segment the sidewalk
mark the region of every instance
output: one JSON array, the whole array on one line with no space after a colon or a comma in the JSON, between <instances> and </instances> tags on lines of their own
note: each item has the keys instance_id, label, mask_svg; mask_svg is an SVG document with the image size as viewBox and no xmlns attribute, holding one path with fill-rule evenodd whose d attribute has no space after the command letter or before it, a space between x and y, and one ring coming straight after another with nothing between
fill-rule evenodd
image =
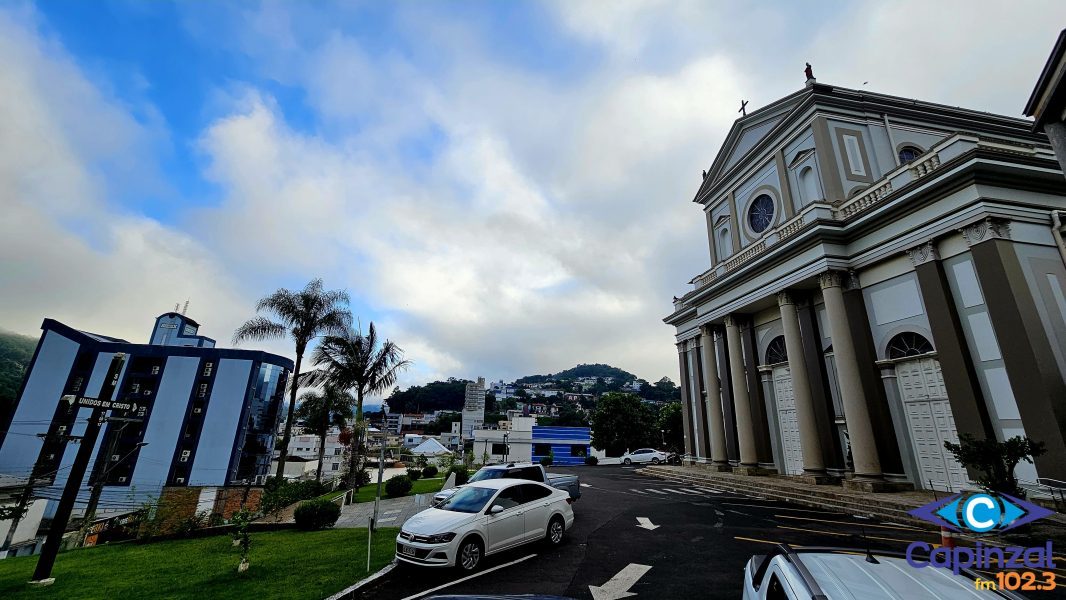
<instances>
[{"instance_id":1,"label":"sidewalk","mask_svg":"<svg viewBox=\"0 0 1066 600\"><path fill-rule=\"evenodd\" d=\"M432 499L432 494L420 494L392 499L382 498L379 505L378 526L398 527L412 516L429 507ZM341 515L335 526L339 528L356 528L367 527L370 518L373 514L374 508L374 501L353 504L342 507Z\"/></svg>"}]
</instances>

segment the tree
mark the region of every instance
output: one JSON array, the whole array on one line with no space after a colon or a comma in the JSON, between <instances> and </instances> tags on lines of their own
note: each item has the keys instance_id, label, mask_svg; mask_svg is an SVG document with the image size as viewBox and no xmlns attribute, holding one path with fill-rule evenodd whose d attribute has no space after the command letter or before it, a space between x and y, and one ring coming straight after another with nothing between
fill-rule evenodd
<instances>
[{"instance_id":1,"label":"tree","mask_svg":"<svg viewBox=\"0 0 1066 600\"><path fill-rule=\"evenodd\" d=\"M609 392L601 396L592 417L592 445L604 450L608 456L619 456L627 450L644 446L654 445L657 438L655 415L651 408L644 404L639 397L628 393Z\"/></svg>"},{"instance_id":2,"label":"tree","mask_svg":"<svg viewBox=\"0 0 1066 600\"><path fill-rule=\"evenodd\" d=\"M1045 444L1025 437L1016 436L1001 442L993 438L977 440L972 434L960 434L960 444L944 441L944 446L963 466L981 471L982 475L976 478L976 482L988 492L1000 492L1017 496L1024 495L1013 472L1018 463L1023 460L1032 464L1035 457L1043 455L1046 451Z\"/></svg>"},{"instance_id":3,"label":"tree","mask_svg":"<svg viewBox=\"0 0 1066 600\"><path fill-rule=\"evenodd\" d=\"M331 427L344 428L353 415L352 410L353 400L349 394L331 385L326 385L322 393L312 391L301 395L301 402L296 411L296 417L304 421L307 428L313 433L319 436L318 465L316 471L316 481L321 481L324 458L326 437Z\"/></svg>"},{"instance_id":4,"label":"tree","mask_svg":"<svg viewBox=\"0 0 1066 600\"><path fill-rule=\"evenodd\" d=\"M360 459L360 445L364 400L367 395L379 394L393 386L400 371L405 370L412 362L403 359L403 350L390 340L379 341L375 325L371 322L365 336L360 329L345 328L341 334L326 336L315 351L313 361L318 370L309 374L308 381L315 385L329 383L339 389L356 392L356 435L353 441L349 474L357 473Z\"/></svg>"},{"instance_id":5,"label":"tree","mask_svg":"<svg viewBox=\"0 0 1066 600\"><path fill-rule=\"evenodd\" d=\"M262 341L290 336L294 343L296 359L290 389L290 397L276 477L282 478L287 457L298 388L303 383L300 379L302 360L309 344L318 337L343 331L351 325L351 315L346 308L350 300L347 292L339 290L324 291L322 279L314 279L298 292L281 288L256 303L256 313L266 311L273 314L275 320L262 316L257 316L238 327L233 336L233 343L237 345L246 340Z\"/></svg>"},{"instance_id":6,"label":"tree","mask_svg":"<svg viewBox=\"0 0 1066 600\"><path fill-rule=\"evenodd\" d=\"M683 447L684 441L682 406L680 402L671 402L660 406L657 422L657 426L660 431L666 446L670 451L677 452Z\"/></svg>"}]
</instances>

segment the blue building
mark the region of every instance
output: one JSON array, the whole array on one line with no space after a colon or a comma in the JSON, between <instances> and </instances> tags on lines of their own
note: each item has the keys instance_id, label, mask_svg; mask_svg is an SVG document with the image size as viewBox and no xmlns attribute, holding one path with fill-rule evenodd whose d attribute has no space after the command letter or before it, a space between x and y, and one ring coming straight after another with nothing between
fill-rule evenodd
<instances>
[{"instance_id":1,"label":"blue building","mask_svg":"<svg viewBox=\"0 0 1066 600\"><path fill-rule=\"evenodd\" d=\"M105 476L100 509L130 507L158 494L164 486L223 486L248 481L260 481L268 474L285 387L293 363L288 359L260 351L216 348L214 340L198 335L199 324L182 314L171 312L158 317L148 345L76 330L49 318L42 323L43 331L12 412L0 415L0 479L25 481L32 476L41 486L35 495L58 499L79 446L65 439L83 433L92 410L61 399L66 395L98 397L113 357L120 352L126 356L112 400L131 404L130 410L112 410L111 416L129 420L106 422L97 441L84 485Z\"/></svg>"},{"instance_id":2,"label":"blue building","mask_svg":"<svg viewBox=\"0 0 1066 600\"><path fill-rule=\"evenodd\" d=\"M584 464L585 458L589 455L591 440L590 428L586 427L550 426L532 426L532 460L537 463L551 451L554 465L577 465Z\"/></svg>"}]
</instances>

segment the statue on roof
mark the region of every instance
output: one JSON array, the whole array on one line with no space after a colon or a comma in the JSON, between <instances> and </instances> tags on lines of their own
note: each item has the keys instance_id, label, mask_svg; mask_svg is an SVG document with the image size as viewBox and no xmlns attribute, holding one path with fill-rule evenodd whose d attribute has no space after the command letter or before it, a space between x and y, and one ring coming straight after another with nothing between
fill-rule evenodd
<instances>
[{"instance_id":1,"label":"statue on roof","mask_svg":"<svg viewBox=\"0 0 1066 600\"><path fill-rule=\"evenodd\" d=\"M807 79L809 80L814 79L813 70L811 64L807 61L806 66L806 67L804 71Z\"/></svg>"}]
</instances>

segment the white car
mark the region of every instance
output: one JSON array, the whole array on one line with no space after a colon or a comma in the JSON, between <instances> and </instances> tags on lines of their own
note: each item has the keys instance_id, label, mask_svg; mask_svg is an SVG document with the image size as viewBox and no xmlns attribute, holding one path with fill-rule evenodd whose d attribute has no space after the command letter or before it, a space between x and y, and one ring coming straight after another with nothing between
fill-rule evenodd
<instances>
[{"instance_id":1,"label":"white car","mask_svg":"<svg viewBox=\"0 0 1066 600\"><path fill-rule=\"evenodd\" d=\"M561 544L566 530L573 526L574 516L569 493L539 483L515 479L493 479L475 482L462 487L441 504L418 513L404 523L396 539L396 559L412 564L441 567L457 567L464 571L475 571L484 557L524 544L542 540L553 546Z\"/></svg>"},{"instance_id":2,"label":"white car","mask_svg":"<svg viewBox=\"0 0 1066 600\"><path fill-rule=\"evenodd\" d=\"M623 454L621 458L621 462L626 465L637 463L649 463L656 464L665 463L667 459L667 453L649 448L642 448L634 451Z\"/></svg>"}]
</instances>

